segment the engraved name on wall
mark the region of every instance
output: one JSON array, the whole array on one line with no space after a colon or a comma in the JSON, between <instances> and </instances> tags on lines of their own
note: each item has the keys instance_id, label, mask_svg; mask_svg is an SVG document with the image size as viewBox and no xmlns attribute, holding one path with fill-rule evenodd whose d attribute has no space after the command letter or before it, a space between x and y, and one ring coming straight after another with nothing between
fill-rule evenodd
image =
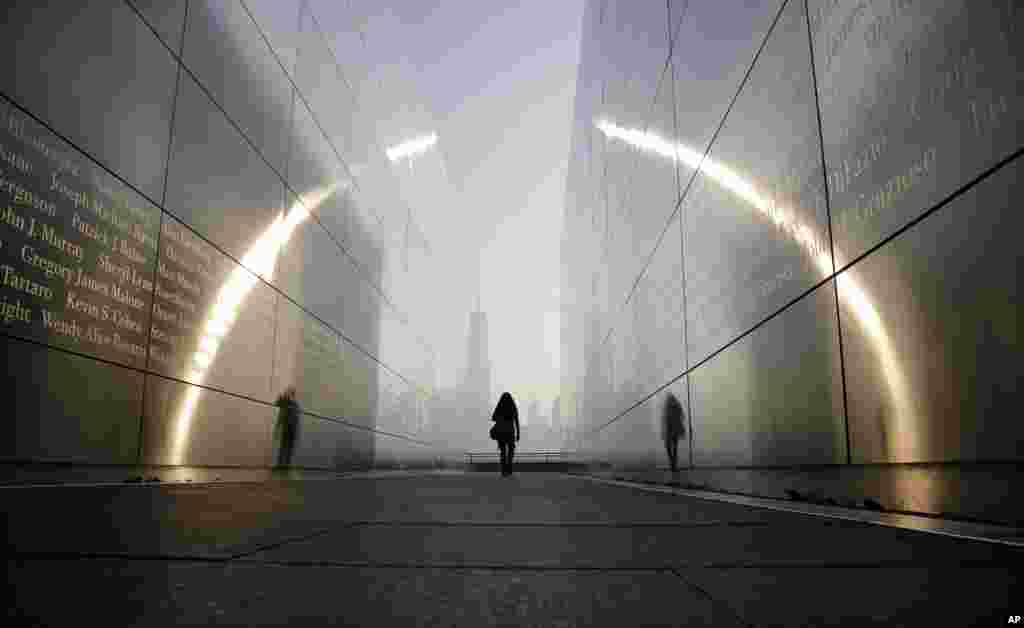
<instances>
[{"instance_id":1,"label":"engraved name on wall","mask_svg":"<svg viewBox=\"0 0 1024 628\"><path fill-rule=\"evenodd\" d=\"M73 150L47 130L5 102L0 102L0 323L4 332L141 368L145 362L160 211L135 192Z\"/></svg>"}]
</instances>

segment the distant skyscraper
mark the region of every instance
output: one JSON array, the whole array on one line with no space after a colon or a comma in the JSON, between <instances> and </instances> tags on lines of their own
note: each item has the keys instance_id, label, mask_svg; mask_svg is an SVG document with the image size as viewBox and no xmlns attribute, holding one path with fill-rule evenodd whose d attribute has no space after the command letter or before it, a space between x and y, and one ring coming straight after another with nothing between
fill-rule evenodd
<instances>
[{"instance_id":1,"label":"distant skyscraper","mask_svg":"<svg viewBox=\"0 0 1024 628\"><path fill-rule=\"evenodd\" d=\"M491 368L488 352L487 320L486 313L478 310L470 313L468 355L462 389L463 397L468 408L476 410L489 408L491 402Z\"/></svg>"}]
</instances>

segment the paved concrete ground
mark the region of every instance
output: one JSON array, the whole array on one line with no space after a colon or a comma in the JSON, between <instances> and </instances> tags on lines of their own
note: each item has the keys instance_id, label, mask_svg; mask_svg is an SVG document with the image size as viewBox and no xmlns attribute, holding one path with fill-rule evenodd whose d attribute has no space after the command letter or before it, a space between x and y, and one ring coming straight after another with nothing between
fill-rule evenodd
<instances>
[{"instance_id":1,"label":"paved concrete ground","mask_svg":"<svg viewBox=\"0 0 1024 628\"><path fill-rule=\"evenodd\" d=\"M350 476L342 479L201 485L139 485L0 489L7 539L8 625L335 625L396 626L877 625L1006 625L1009 615L1024 615L1024 599L1017 581L1022 554L1018 548L604 484L584 478L537 473L512 476L428 472Z\"/></svg>"}]
</instances>

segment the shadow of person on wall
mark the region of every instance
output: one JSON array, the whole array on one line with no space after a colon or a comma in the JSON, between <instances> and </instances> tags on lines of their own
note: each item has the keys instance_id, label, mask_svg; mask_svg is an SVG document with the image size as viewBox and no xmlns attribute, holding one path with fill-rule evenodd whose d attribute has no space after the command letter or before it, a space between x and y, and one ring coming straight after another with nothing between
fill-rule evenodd
<instances>
[{"instance_id":1,"label":"shadow of person on wall","mask_svg":"<svg viewBox=\"0 0 1024 628\"><path fill-rule=\"evenodd\" d=\"M673 393L669 393L664 402L662 413L662 437L664 441L672 472L676 472L678 468L678 441L685 435L684 418L684 413L681 403Z\"/></svg>"},{"instance_id":2,"label":"shadow of person on wall","mask_svg":"<svg viewBox=\"0 0 1024 628\"><path fill-rule=\"evenodd\" d=\"M275 468L286 469L291 467L295 445L297 441L299 421L302 411L301 407L296 398L296 391L294 387L289 387L276 399L276 404L279 408L277 427L280 435L280 445Z\"/></svg>"},{"instance_id":3,"label":"shadow of person on wall","mask_svg":"<svg viewBox=\"0 0 1024 628\"><path fill-rule=\"evenodd\" d=\"M492 420L495 424L490 431L491 438L497 441L499 447L500 461L500 468L502 476L510 476L512 472L512 464L515 448L515 444L520 438L520 427L517 407L510 393L503 392L492 415Z\"/></svg>"}]
</instances>

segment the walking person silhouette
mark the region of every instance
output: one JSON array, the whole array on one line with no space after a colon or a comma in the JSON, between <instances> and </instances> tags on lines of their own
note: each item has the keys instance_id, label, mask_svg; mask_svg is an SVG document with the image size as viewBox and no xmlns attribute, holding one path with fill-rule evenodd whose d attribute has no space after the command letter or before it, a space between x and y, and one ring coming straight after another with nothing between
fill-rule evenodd
<instances>
[{"instance_id":1,"label":"walking person silhouette","mask_svg":"<svg viewBox=\"0 0 1024 628\"><path fill-rule=\"evenodd\" d=\"M672 472L676 472L678 468L678 440L685 435L685 428L683 422L684 413L681 403L673 393L669 393L665 400L662 415L662 437L664 441Z\"/></svg>"},{"instance_id":2,"label":"walking person silhouette","mask_svg":"<svg viewBox=\"0 0 1024 628\"><path fill-rule=\"evenodd\" d=\"M520 439L520 427L517 407L510 393L503 392L492 415L492 419L495 423L490 432L491 437L498 442L501 466L501 475L510 477L515 447L515 443Z\"/></svg>"}]
</instances>

